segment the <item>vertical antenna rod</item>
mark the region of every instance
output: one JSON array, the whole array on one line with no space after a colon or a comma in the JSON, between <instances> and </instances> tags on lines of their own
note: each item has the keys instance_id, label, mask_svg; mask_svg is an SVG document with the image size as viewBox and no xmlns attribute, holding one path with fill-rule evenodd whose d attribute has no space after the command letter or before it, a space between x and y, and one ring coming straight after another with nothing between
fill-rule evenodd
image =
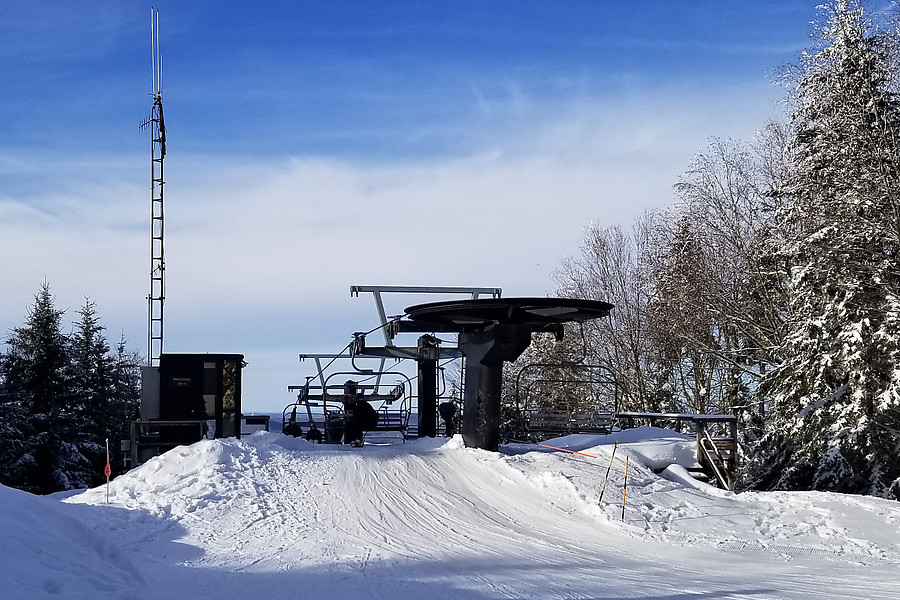
<instances>
[{"instance_id":1,"label":"vertical antenna rod","mask_svg":"<svg viewBox=\"0 0 900 600\"><path fill-rule=\"evenodd\" d=\"M163 186L164 188L163 165L166 152L166 138L162 102L162 61L159 46L159 19L158 10L151 8L151 56L152 78L152 106L150 118L141 125L141 130L149 126L151 133L151 243L150 292L148 296L148 365L158 366L163 346L163 321L165 294L164 219Z\"/></svg>"}]
</instances>

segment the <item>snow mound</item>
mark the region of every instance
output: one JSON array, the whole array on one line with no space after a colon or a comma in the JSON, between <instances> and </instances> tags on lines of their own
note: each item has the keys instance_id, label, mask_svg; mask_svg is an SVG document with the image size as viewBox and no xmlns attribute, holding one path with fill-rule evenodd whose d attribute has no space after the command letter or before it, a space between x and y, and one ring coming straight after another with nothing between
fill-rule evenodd
<instances>
[{"instance_id":1,"label":"snow mound","mask_svg":"<svg viewBox=\"0 0 900 600\"><path fill-rule=\"evenodd\" d=\"M0 486L0 508L2 535L0 546L0 576L4 590L0 595L6 599L51 597L124 599L138 597L133 594L146 586L143 577L127 555L113 542L92 527L81 522L69 507L62 505L54 497L37 497L21 491Z\"/></svg>"},{"instance_id":2,"label":"snow mound","mask_svg":"<svg viewBox=\"0 0 900 600\"><path fill-rule=\"evenodd\" d=\"M402 444L357 448L320 445L264 431L240 440L212 440L174 449L111 481L107 504L105 486L66 497L37 498L0 487L0 526L12 534L0 538L0 567L9 585L2 598L187 598L253 595L269 599L308 597L443 599L618 597L830 597L839 589L843 598L897 598L896 570L900 562L900 504L886 500L814 493L731 493L694 481L685 468L693 465L693 445L689 437L665 430L644 428L606 436L567 436L539 445L512 444L495 453L464 447L460 438L415 440Z\"/></svg>"}]
</instances>

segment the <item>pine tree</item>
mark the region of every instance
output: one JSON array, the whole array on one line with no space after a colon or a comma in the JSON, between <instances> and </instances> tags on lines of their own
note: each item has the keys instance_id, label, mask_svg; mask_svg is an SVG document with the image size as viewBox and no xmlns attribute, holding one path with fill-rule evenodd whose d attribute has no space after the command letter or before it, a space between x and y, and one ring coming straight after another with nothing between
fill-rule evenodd
<instances>
[{"instance_id":1,"label":"pine tree","mask_svg":"<svg viewBox=\"0 0 900 600\"><path fill-rule=\"evenodd\" d=\"M891 37L873 30L857 1L835 0L826 6L826 21L819 27L820 43L818 51L805 56L795 94L796 108L792 118L794 152L788 181L780 192L786 208L782 220L783 249L777 258L789 268L787 335L778 352L784 362L768 376L763 385L772 411L751 466L755 485L766 488L811 489L886 495L890 482L900 475L900 369L900 263L900 163L900 104L890 91L894 74L887 59Z\"/></svg>"},{"instance_id":2,"label":"pine tree","mask_svg":"<svg viewBox=\"0 0 900 600\"><path fill-rule=\"evenodd\" d=\"M0 484L11 487L16 487L18 482L22 480L27 461L20 460L26 453L26 440L31 437L31 431L28 414L20 401L5 393L6 383L5 379L0 375Z\"/></svg>"},{"instance_id":3,"label":"pine tree","mask_svg":"<svg viewBox=\"0 0 900 600\"><path fill-rule=\"evenodd\" d=\"M75 450L86 458L92 466L87 472L79 473L79 479L99 483L99 476L105 463L106 440L112 437L118 443L119 433L112 428L110 410L115 394L114 361L94 303L86 298L84 305L75 312L80 316L69 339L70 400L67 410L77 432L71 439Z\"/></svg>"},{"instance_id":4,"label":"pine tree","mask_svg":"<svg viewBox=\"0 0 900 600\"><path fill-rule=\"evenodd\" d=\"M44 282L39 293L35 297L34 305L30 308L25 326L14 328L7 342L7 351L0 362L0 371L6 384L6 393L19 401L30 413L45 414L51 417L58 417L66 403L67 385L67 366L68 362L66 338L61 329L61 321L64 311L56 310L48 282Z\"/></svg>"},{"instance_id":5,"label":"pine tree","mask_svg":"<svg viewBox=\"0 0 900 600\"><path fill-rule=\"evenodd\" d=\"M20 436L3 449L0 471L3 481L18 488L37 493L47 493L90 485L90 461L83 456L77 446L78 421L68 408L72 398L69 367L68 341L61 329L62 311L56 309L49 285L45 282L36 296L25 326L14 328L7 342L7 352L0 357L0 366L8 412L18 420L17 432Z\"/></svg>"},{"instance_id":6,"label":"pine tree","mask_svg":"<svg viewBox=\"0 0 900 600\"><path fill-rule=\"evenodd\" d=\"M711 258L704 247L701 236L686 214L677 219L670 239L666 241L662 256L654 271L655 292L648 304L648 329L654 346L659 348L668 363L672 365L673 387L686 405L678 406L678 412L712 413L714 383L721 366L720 354L726 344L722 334L727 331L718 321L710 293L717 289L713 281Z\"/></svg>"},{"instance_id":7,"label":"pine tree","mask_svg":"<svg viewBox=\"0 0 900 600\"><path fill-rule=\"evenodd\" d=\"M14 329L7 343L6 353L0 354L0 483L35 493L45 493L97 485L102 482L105 462L105 441L109 439L113 465L121 464L119 452L120 441L129 437L130 421L135 418L139 397L139 356L128 351L123 338L112 354L94 305L89 299L78 312L79 318L71 335L65 336L61 330L62 311L55 310L53 297L46 282L36 296L25 325Z\"/></svg>"},{"instance_id":8,"label":"pine tree","mask_svg":"<svg viewBox=\"0 0 900 600\"><path fill-rule=\"evenodd\" d=\"M96 305L86 298L84 306L77 311L80 318L75 325L75 331L70 338L71 376L73 401L68 409L86 422L81 431L90 431L99 437L105 429L104 424L108 419L107 409L114 393L114 381L113 377L114 363L110 353L109 343L103 334L104 329L96 312Z\"/></svg>"},{"instance_id":9,"label":"pine tree","mask_svg":"<svg viewBox=\"0 0 900 600\"><path fill-rule=\"evenodd\" d=\"M138 352L128 350L124 334L115 347L115 353L112 358L113 362L112 385L113 389L110 401L106 408L106 436L110 441L110 448L113 458L113 469L115 472L115 465L122 464L121 455L121 441L130 439L130 428L133 421L138 418L141 394L141 365L145 363Z\"/></svg>"}]
</instances>

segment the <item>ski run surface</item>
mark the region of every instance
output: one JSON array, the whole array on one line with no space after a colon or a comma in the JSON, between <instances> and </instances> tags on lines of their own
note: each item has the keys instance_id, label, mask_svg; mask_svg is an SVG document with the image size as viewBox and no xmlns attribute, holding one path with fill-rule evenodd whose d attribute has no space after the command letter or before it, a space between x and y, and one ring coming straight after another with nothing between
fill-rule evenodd
<instances>
[{"instance_id":1,"label":"ski run surface","mask_svg":"<svg viewBox=\"0 0 900 600\"><path fill-rule=\"evenodd\" d=\"M260 432L239 440L206 440L170 451L117 478L107 487L40 498L0 486L0 598L11 600L48 598L173 600L206 598L387 600L574 599L885 599L900 599L900 503L890 500L825 493L731 493L694 481L683 468L693 463L693 439L667 430L644 428L603 436L570 435L546 443L585 453L575 454L536 445L504 444L499 454L464 447L459 437L351 447L318 445L274 433Z\"/></svg>"}]
</instances>

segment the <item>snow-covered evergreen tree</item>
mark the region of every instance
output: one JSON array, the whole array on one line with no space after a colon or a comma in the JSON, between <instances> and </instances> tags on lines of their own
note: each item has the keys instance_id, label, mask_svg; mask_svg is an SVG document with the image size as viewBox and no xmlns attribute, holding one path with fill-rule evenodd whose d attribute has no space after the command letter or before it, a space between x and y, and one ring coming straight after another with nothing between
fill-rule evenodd
<instances>
[{"instance_id":1,"label":"snow-covered evergreen tree","mask_svg":"<svg viewBox=\"0 0 900 600\"><path fill-rule=\"evenodd\" d=\"M654 261L653 281L654 293L647 307L650 339L672 366L672 386L681 402L676 412L710 413L721 409L713 398L713 389L716 377L722 370L721 354L728 343L727 329L718 322L716 310L709 296L717 289L713 280L714 266L691 219L685 214L676 218L671 235L665 240L660 241L659 258Z\"/></svg>"},{"instance_id":2,"label":"snow-covered evergreen tree","mask_svg":"<svg viewBox=\"0 0 900 600\"><path fill-rule=\"evenodd\" d=\"M120 343L113 354L105 338L93 303L86 301L72 335L66 336L61 329L62 311L57 310L46 282L37 295L25 325L12 330L5 353L0 354L0 483L36 493L45 493L97 485L102 481L105 462L105 440L109 438L114 457L121 440L129 436L129 421L134 418L139 397L138 376L139 360Z\"/></svg>"},{"instance_id":3,"label":"snow-covered evergreen tree","mask_svg":"<svg viewBox=\"0 0 900 600\"><path fill-rule=\"evenodd\" d=\"M34 305L30 308L25 326L14 328L7 342L7 351L0 361L0 368L6 387L6 393L25 404L30 412L58 416L65 403L68 371L67 340L60 327L64 312L56 309L49 285L45 282L36 296Z\"/></svg>"},{"instance_id":4,"label":"snow-covered evergreen tree","mask_svg":"<svg viewBox=\"0 0 900 600\"><path fill-rule=\"evenodd\" d=\"M117 471L117 465L121 463L121 440L129 439L131 423L138 418L141 393L141 365L145 363L139 353L128 349L124 334L116 345L112 356L113 370L111 377L113 391L104 410L105 435L110 441L110 450L113 456L113 471Z\"/></svg>"},{"instance_id":5,"label":"snow-covered evergreen tree","mask_svg":"<svg viewBox=\"0 0 900 600\"><path fill-rule=\"evenodd\" d=\"M887 33L876 31L857 1L834 0L824 7L826 17L818 27L819 46L804 57L795 94L792 164L786 185L780 191L784 204L781 248L778 257L790 270L787 336L778 351L783 363L766 378L763 388L772 412L750 468L755 485L766 488L812 489L885 495L892 481L900 475L900 212L900 104L891 91L894 74L888 61L888 50L894 41Z\"/></svg>"},{"instance_id":6,"label":"snow-covered evergreen tree","mask_svg":"<svg viewBox=\"0 0 900 600\"><path fill-rule=\"evenodd\" d=\"M8 486L15 486L17 482L21 481L26 464L20 460L27 454L26 440L31 436L31 430L28 413L23 405L17 398L6 393L6 381L0 373L0 484Z\"/></svg>"},{"instance_id":7,"label":"snow-covered evergreen tree","mask_svg":"<svg viewBox=\"0 0 900 600\"><path fill-rule=\"evenodd\" d=\"M114 391L113 371L114 365L108 342L103 333L104 329L96 312L96 305L87 299L84 305L77 312L79 319L75 324L75 329L70 339L72 401L68 410L86 420L86 426L98 434L103 430L102 424L106 419L106 408Z\"/></svg>"},{"instance_id":8,"label":"snow-covered evergreen tree","mask_svg":"<svg viewBox=\"0 0 900 600\"><path fill-rule=\"evenodd\" d=\"M75 444L78 428L77 417L67 408L71 398L68 341L61 329L62 311L56 309L49 285L45 282L36 296L25 325L13 329L7 343L7 352L0 357L0 370L2 374L4 395L10 415L17 417L17 438L8 438L0 470L0 478L6 484L37 493L46 493L91 485L90 461L83 456Z\"/></svg>"}]
</instances>

